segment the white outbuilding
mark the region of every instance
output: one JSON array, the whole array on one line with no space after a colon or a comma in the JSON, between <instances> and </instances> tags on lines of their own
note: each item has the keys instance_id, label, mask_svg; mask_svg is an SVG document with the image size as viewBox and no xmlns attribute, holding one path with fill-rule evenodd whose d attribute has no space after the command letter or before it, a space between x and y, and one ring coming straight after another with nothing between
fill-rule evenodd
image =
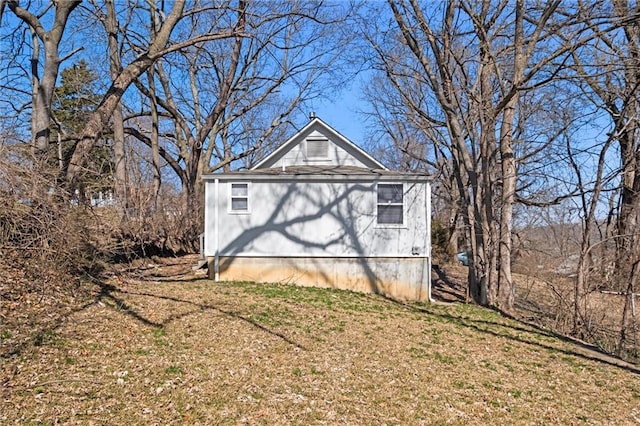
<instances>
[{"instance_id":1,"label":"white outbuilding","mask_svg":"<svg viewBox=\"0 0 640 426\"><path fill-rule=\"evenodd\" d=\"M422 301L431 299L430 185L425 175L391 171L317 117L312 117L311 121L300 131L250 170L205 175L205 216L204 254L207 258L210 277L216 280L240 280L262 282L284 282L307 286L327 287L375 293L402 300Z\"/></svg>"}]
</instances>

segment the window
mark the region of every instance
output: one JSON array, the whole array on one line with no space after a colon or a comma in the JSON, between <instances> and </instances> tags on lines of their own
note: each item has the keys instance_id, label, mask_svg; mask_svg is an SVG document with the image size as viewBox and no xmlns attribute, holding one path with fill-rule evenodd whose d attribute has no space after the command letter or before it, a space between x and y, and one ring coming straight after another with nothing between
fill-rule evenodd
<instances>
[{"instance_id":1,"label":"window","mask_svg":"<svg viewBox=\"0 0 640 426\"><path fill-rule=\"evenodd\" d=\"M403 225L403 184L378 184L377 189L377 224L384 224Z\"/></svg>"},{"instance_id":2,"label":"window","mask_svg":"<svg viewBox=\"0 0 640 426\"><path fill-rule=\"evenodd\" d=\"M230 212L242 212L249 213L249 183L231 183Z\"/></svg>"},{"instance_id":3,"label":"window","mask_svg":"<svg viewBox=\"0 0 640 426\"><path fill-rule=\"evenodd\" d=\"M325 137L308 137L306 140L306 155L308 159L327 159L329 155L329 140Z\"/></svg>"}]
</instances>

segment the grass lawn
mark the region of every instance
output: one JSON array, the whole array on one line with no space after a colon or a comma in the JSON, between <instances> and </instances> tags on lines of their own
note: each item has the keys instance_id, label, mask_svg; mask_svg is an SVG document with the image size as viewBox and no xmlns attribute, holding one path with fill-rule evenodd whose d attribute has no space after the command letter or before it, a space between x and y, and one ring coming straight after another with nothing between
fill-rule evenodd
<instances>
[{"instance_id":1,"label":"grass lawn","mask_svg":"<svg viewBox=\"0 0 640 426\"><path fill-rule=\"evenodd\" d=\"M72 423L87 424L395 424L523 425L590 424L622 425L640 423L640 376L630 370L593 357L576 345L481 308L464 304L402 305L380 297L347 292L250 283L220 283L194 278L183 281L121 281L103 289L97 300L67 317L57 328L42 335L36 343L11 356L0 357L0 424Z\"/></svg>"}]
</instances>

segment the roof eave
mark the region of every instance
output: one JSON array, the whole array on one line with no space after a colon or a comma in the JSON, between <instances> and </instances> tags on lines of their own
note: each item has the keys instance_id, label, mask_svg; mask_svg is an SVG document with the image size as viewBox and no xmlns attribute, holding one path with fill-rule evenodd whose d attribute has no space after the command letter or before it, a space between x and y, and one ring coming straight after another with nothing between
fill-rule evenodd
<instances>
[{"instance_id":1,"label":"roof eave","mask_svg":"<svg viewBox=\"0 0 640 426\"><path fill-rule=\"evenodd\" d=\"M368 181L393 181L416 182L429 182L428 175L412 174L399 174L389 173L381 174L373 173L351 174L334 174L330 175L324 174L261 174L246 172L248 173L224 173L203 175L203 180L207 181L222 180L226 181L231 180L270 181Z\"/></svg>"}]
</instances>

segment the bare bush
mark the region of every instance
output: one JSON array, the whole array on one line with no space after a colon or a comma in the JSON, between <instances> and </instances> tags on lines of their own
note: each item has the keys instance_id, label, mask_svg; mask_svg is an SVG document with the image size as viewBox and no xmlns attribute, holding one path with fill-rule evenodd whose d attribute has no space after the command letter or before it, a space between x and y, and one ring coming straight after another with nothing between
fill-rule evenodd
<instances>
[{"instance_id":1,"label":"bare bush","mask_svg":"<svg viewBox=\"0 0 640 426\"><path fill-rule=\"evenodd\" d=\"M449 229L443 225L441 221L434 219L431 224L432 242L432 255L435 263L445 263L451 261L454 257L455 254L450 242L451 237Z\"/></svg>"},{"instance_id":2,"label":"bare bush","mask_svg":"<svg viewBox=\"0 0 640 426\"><path fill-rule=\"evenodd\" d=\"M8 147L0 145L0 356L4 357L18 352L29 343L37 344L71 312L91 300L98 289L94 284L95 280L88 278L97 276L102 269L102 248L98 243L98 219L89 208L80 205L58 189L55 175L37 164L24 146L14 146Z\"/></svg>"},{"instance_id":3,"label":"bare bush","mask_svg":"<svg viewBox=\"0 0 640 426\"><path fill-rule=\"evenodd\" d=\"M15 253L24 261L24 266L36 276L54 273L78 275L84 273L92 273L98 268L99 250L96 244L96 217L85 207L73 201L69 195L61 191L56 183L56 175L43 170L21 147L3 148L0 163L0 248L4 254Z\"/></svg>"},{"instance_id":4,"label":"bare bush","mask_svg":"<svg viewBox=\"0 0 640 426\"><path fill-rule=\"evenodd\" d=\"M154 192L151 187L142 187L133 191L134 196L130 198L130 204L111 236L111 242L114 246L117 260L130 260L137 257L148 257L156 255L174 256L198 252L198 243L202 225L200 208L187 209L181 199L181 194L173 193L168 191L155 201L153 196Z\"/></svg>"},{"instance_id":5,"label":"bare bush","mask_svg":"<svg viewBox=\"0 0 640 426\"><path fill-rule=\"evenodd\" d=\"M542 250L527 253L518 263L518 281L517 304L521 314L559 333L572 336L593 344L603 351L636 363L639 359L638 323L636 302L638 294L634 292L629 267L611 268L614 251L599 250L585 276L585 286L576 296L575 289L577 254L565 257L541 256ZM576 297L579 309L575 311ZM606 241L593 249L599 249ZM540 244L541 250L546 247Z\"/></svg>"}]
</instances>

